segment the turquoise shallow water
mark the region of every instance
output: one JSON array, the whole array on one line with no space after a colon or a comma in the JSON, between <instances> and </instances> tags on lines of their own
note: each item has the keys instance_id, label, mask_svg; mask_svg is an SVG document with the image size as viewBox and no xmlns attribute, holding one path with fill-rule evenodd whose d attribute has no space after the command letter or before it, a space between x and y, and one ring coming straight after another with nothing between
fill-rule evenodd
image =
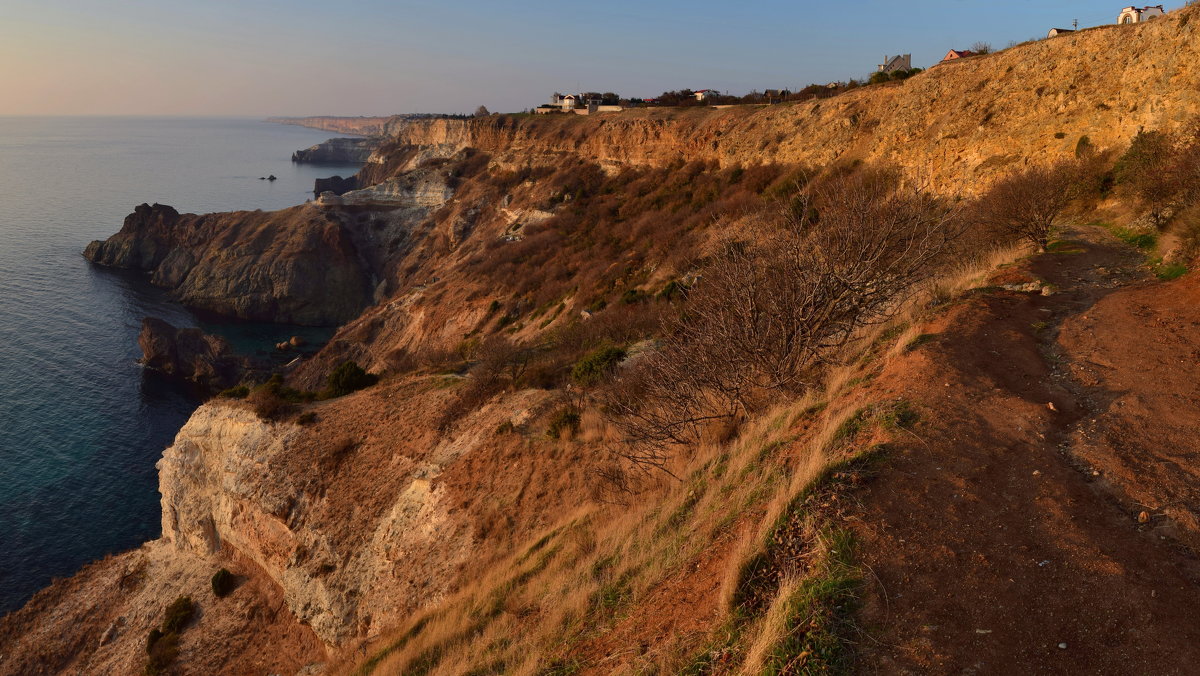
<instances>
[{"instance_id":1,"label":"turquoise shallow water","mask_svg":"<svg viewBox=\"0 0 1200 676\"><path fill-rule=\"evenodd\" d=\"M79 255L88 242L117 232L125 215L141 202L161 202L185 212L280 208L304 202L316 177L352 173L356 167L298 166L290 162L291 152L329 138L327 132L236 119L68 118L0 118L0 614L18 607L52 578L70 575L91 560L135 546L160 534L156 460L198 403L188 392L139 368L136 338L143 316L157 316L179 325L201 325L199 320L137 274L94 268ZM291 327L205 324L204 328L225 334L243 349L264 349L293 332ZM271 173L280 179L274 182L256 180Z\"/></svg>"}]
</instances>

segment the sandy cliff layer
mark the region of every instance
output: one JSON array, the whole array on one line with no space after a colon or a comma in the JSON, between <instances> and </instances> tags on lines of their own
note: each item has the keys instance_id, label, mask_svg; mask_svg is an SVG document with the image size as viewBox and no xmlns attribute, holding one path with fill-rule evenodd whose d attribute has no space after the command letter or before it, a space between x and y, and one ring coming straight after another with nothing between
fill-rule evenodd
<instances>
[{"instance_id":1,"label":"sandy cliff layer","mask_svg":"<svg viewBox=\"0 0 1200 676\"><path fill-rule=\"evenodd\" d=\"M818 166L841 160L859 159L899 166L910 176L946 191L975 190L987 180L1016 166L1072 155L1083 136L1098 149L1124 146L1141 129L1176 129L1200 114L1200 24L1181 18L1132 26L1102 27L935 67L905 82L867 87L826 100L764 107L742 106L724 109L643 109L608 115L548 117L495 117L467 120L399 120L388 129L399 142L450 154L466 146L493 153L506 163L555 162L566 156L580 156L607 164L643 164L664 166L679 160L712 159L724 164L778 162Z\"/></svg>"}]
</instances>

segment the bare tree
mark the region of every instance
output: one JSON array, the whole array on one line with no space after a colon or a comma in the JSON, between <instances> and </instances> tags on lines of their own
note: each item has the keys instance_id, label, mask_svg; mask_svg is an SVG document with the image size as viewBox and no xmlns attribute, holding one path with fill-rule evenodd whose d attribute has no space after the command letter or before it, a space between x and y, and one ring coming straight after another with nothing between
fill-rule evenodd
<instances>
[{"instance_id":1,"label":"bare tree","mask_svg":"<svg viewBox=\"0 0 1200 676\"><path fill-rule=\"evenodd\" d=\"M1082 177L1083 165L1079 160L1069 159L1046 166L1030 168L999 180L980 200L976 208L980 221L1032 243L1041 253L1046 250L1051 230L1074 198Z\"/></svg>"},{"instance_id":2,"label":"bare tree","mask_svg":"<svg viewBox=\"0 0 1200 676\"><path fill-rule=\"evenodd\" d=\"M474 114L475 117L485 117L491 115L490 111L485 107L487 106L480 105L476 110Z\"/></svg>"},{"instance_id":3,"label":"bare tree","mask_svg":"<svg viewBox=\"0 0 1200 676\"><path fill-rule=\"evenodd\" d=\"M976 54L981 55L991 54L994 50L990 43L983 41L979 41L970 46L970 50Z\"/></svg>"},{"instance_id":4,"label":"bare tree","mask_svg":"<svg viewBox=\"0 0 1200 676\"><path fill-rule=\"evenodd\" d=\"M826 180L802 193L774 222L771 236L754 243L732 242L703 271L679 318L666 326L659 348L622 377L605 406L629 442L619 453L641 466L664 467L672 444L695 442L706 426L736 420L755 411L780 391L798 392L813 384L817 368L826 362L864 325L882 320L896 308L905 290L932 274L936 262L958 230L953 215L935 199L915 191L898 189L895 176L875 171Z\"/></svg>"}]
</instances>

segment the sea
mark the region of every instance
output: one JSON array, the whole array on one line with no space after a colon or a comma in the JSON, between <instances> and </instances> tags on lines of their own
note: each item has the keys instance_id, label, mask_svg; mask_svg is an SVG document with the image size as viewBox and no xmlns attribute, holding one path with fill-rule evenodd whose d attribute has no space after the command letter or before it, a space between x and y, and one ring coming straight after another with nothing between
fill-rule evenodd
<instances>
[{"instance_id":1,"label":"sea","mask_svg":"<svg viewBox=\"0 0 1200 676\"><path fill-rule=\"evenodd\" d=\"M125 216L142 202L168 204L183 212L277 209L301 203L310 197L314 178L354 173L359 167L294 165L290 153L331 137L326 132L250 119L115 117L0 117L0 615L18 608L54 578L70 576L88 562L135 547L160 535L160 499L155 462L200 402L194 392L139 366L136 340L143 317L156 316L179 326L197 326L228 337L241 352L262 352L297 332L319 341L329 332L274 325L215 322L198 317L149 284L144 274L96 267L80 256L87 243L117 233Z\"/></svg>"}]
</instances>

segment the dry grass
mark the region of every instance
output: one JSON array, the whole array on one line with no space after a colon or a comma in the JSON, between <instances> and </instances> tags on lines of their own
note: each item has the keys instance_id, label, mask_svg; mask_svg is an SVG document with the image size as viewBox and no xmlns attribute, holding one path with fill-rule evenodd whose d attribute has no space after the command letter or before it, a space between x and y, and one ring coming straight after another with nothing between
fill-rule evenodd
<instances>
[{"instance_id":1,"label":"dry grass","mask_svg":"<svg viewBox=\"0 0 1200 676\"><path fill-rule=\"evenodd\" d=\"M338 665L331 673L382 674L571 674L590 669L619 673L650 669L663 673L701 673L692 667L705 663L709 673L759 673L768 660L777 658L799 590L823 573L821 536L815 524L820 515L797 515L806 494L834 466L854 458L890 434L863 384L904 351L937 306L982 283L990 271L1021 256L1021 248L1005 248L980 256L923 287L885 323L866 328L838 367L826 371L823 387L780 405L741 426L732 440L712 439L678 453L669 469L681 480L655 474L641 483L642 492L622 504L588 503L562 519L451 597L376 642L366 651L371 661ZM768 548L780 524L800 517L804 524L798 540L813 550L789 566L762 614L748 614L737 604L748 566ZM637 633L659 613L670 592L696 575L707 575L718 591L704 619L681 628L663 641ZM612 431L594 410L584 410L580 437L593 442L611 438Z\"/></svg>"}]
</instances>

